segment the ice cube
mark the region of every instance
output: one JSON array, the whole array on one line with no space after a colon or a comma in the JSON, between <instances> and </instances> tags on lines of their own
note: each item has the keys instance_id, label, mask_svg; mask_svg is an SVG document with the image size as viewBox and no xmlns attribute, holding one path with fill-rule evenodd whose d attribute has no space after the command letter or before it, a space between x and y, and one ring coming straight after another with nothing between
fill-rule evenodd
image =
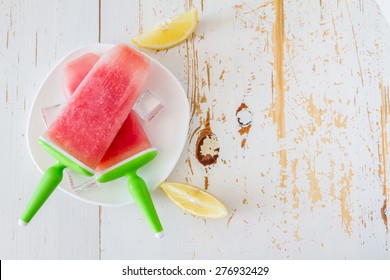
<instances>
[{"instance_id":1,"label":"ice cube","mask_svg":"<svg viewBox=\"0 0 390 280\"><path fill-rule=\"evenodd\" d=\"M133 109L139 117L143 120L148 121L152 121L153 117L157 115L159 111L163 108L163 104L161 102L159 98L158 98L147 89L144 89L133 107Z\"/></svg>"}]
</instances>

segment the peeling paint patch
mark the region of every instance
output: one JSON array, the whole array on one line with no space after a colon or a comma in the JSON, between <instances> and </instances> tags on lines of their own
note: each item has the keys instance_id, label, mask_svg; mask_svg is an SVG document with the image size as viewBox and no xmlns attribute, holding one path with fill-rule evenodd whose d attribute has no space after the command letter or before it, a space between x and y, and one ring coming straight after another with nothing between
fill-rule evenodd
<instances>
[{"instance_id":1,"label":"peeling paint patch","mask_svg":"<svg viewBox=\"0 0 390 280\"><path fill-rule=\"evenodd\" d=\"M194 171L193 170L191 160L189 156L186 161L186 162L188 165L190 169L192 175L194 175Z\"/></svg>"},{"instance_id":2,"label":"peeling paint patch","mask_svg":"<svg viewBox=\"0 0 390 280\"><path fill-rule=\"evenodd\" d=\"M216 164L218 159L219 155L220 148L218 140L216 136L212 131L210 127L210 114L208 110L207 114L207 118L205 123L205 127L200 131L196 143L196 157L201 164L205 166Z\"/></svg>"},{"instance_id":3,"label":"peeling paint patch","mask_svg":"<svg viewBox=\"0 0 390 280\"><path fill-rule=\"evenodd\" d=\"M339 59L338 61L340 65L342 63L342 59L340 57L340 49L338 43L338 35L336 27L336 23L335 22L334 17L332 17L332 21L334 33L335 39L335 48L334 46L336 54Z\"/></svg>"},{"instance_id":4,"label":"peeling paint patch","mask_svg":"<svg viewBox=\"0 0 390 280\"><path fill-rule=\"evenodd\" d=\"M205 130L201 131L203 132L198 139L196 149L196 156L199 162L204 165L209 165L214 164L216 163L219 156L219 149L220 151L218 140L215 134L210 134Z\"/></svg>"},{"instance_id":5,"label":"peeling paint patch","mask_svg":"<svg viewBox=\"0 0 390 280\"><path fill-rule=\"evenodd\" d=\"M238 209L233 209L232 213L227 222L227 227L228 227L234 216L237 210Z\"/></svg>"},{"instance_id":6,"label":"peeling paint patch","mask_svg":"<svg viewBox=\"0 0 390 280\"><path fill-rule=\"evenodd\" d=\"M340 114L338 114L336 118L335 116L335 119L334 119L336 127L341 128L346 128L347 124L347 120L348 120L347 116L344 117Z\"/></svg>"},{"instance_id":7,"label":"peeling paint patch","mask_svg":"<svg viewBox=\"0 0 390 280\"><path fill-rule=\"evenodd\" d=\"M330 162L331 171L330 169L329 177L330 183L331 181L330 191L329 193L332 198L335 199L336 199L335 190L335 185L334 181L335 173L335 163L332 159Z\"/></svg>"},{"instance_id":8,"label":"peeling paint patch","mask_svg":"<svg viewBox=\"0 0 390 280\"><path fill-rule=\"evenodd\" d=\"M187 57L186 61L187 81L187 95L191 102L191 121L195 115L196 116L200 115L202 112L200 104L200 99L199 84L200 82L198 72L198 51L196 50L194 32L185 42ZM192 7L192 3L188 3L187 6Z\"/></svg>"},{"instance_id":9,"label":"peeling paint patch","mask_svg":"<svg viewBox=\"0 0 390 280\"><path fill-rule=\"evenodd\" d=\"M275 88L276 94L276 98L273 111L274 121L277 125L278 133L279 138L285 138L285 111L284 72L283 66L284 54L284 17L283 0L273 0L276 19L273 28L273 41L274 63L274 69L275 75L273 75L274 79Z\"/></svg>"},{"instance_id":10,"label":"peeling paint patch","mask_svg":"<svg viewBox=\"0 0 390 280\"><path fill-rule=\"evenodd\" d=\"M287 153L285 149L283 149L279 151L280 160L280 164L281 168L280 175L281 180L280 187L285 188L288 186L286 185L287 175L286 171L287 165Z\"/></svg>"},{"instance_id":11,"label":"peeling paint patch","mask_svg":"<svg viewBox=\"0 0 390 280\"><path fill-rule=\"evenodd\" d=\"M211 81L210 80L210 68L211 68L210 64L206 61L205 63L206 65L207 81L208 89L210 90Z\"/></svg>"},{"instance_id":12,"label":"peeling paint patch","mask_svg":"<svg viewBox=\"0 0 390 280\"><path fill-rule=\"evenodd\" d=\"M274 72L272 75L272 91L275 87L275 93L276 95L272 111L273 120L277 127L277 135L279 139L285 138L286 131L285 126L285 92L284 69L284 44L285 40L284 27L284 5L283 0L273 0L273 2L275 13L275 21L273 27L273 34L272 38L273 42L273 46L274 62L273 61ZM280 172L281 180L280 187L286 187L285 182L287 178L286 170L287 162L286 150L283 149L279 152L280 158L281 171Z\"/></svg>"},{"instance_id":13,"label":"peeling paint patch","mask_svg":"<svg viewBox=\"0 0 390 280\"><path fill-rule=\"evenodd\" d=\"M239 129L239 133L240 135L249 134L251 127L251 125L247 125L249 126L242 127Z\"/></svg>"},{"instance_id":14,"label":"peeling paint patch","mask_svg":"<svg viewBox=\"0 0 390 280\"><path fill-rule=\"evenodd\" d=\"M341 214L342 220L342 224L346 233L351 234L351 227L352 217L350 212L350 208L348 200L350 193L352 177L354 175L351 166L348 172L348 173L344 174L340 182L342 186L340 193Z\"/></svg>"},{"instance_id":15,"label":"peeling paint patch","mask_svg":"<svg viewBox=\"0 0 390 280\"><path fill-rule=\"evenodd\" d=\"M362 86L364 87L363 73L360 59L358 45L356 37L356 34L353 23L352 22L352 18L348 3L348 1L345 1L345 5L346 4L349 17L354 43L356 55L359 69L359 75L361 82Z\"/></svg>"},{"instance_id":16,"label":"peeling paint patch","mask_svg":"<svg viewBox=\"0 0 390 280\"><path fill-rule=\"evenodd\" d=\"M248 107L245 103L241 103L241 104L236 111L236 115L237 119L238 122L241 127L246 127L251 125L252 121L252 114ZM240 133L241 135L244 133L249 133L249 131L246 132L242 131L244 132Z\"/></svg>"},{"instance_id":17,"label":"peeling paint patch","mask_svg":"<svg viewBox=\"0 0 390 280\"><path fill-rule=\"evenodd\" d=\"M223 69L219 77L219 80L223 80L224 76L225 72L226 73L224 69Z\"/></svg>"},{"instance_id":18,"label":"peeling paint patch","mask_svg":"<svg viewBox=\"0 0 390 280\"><path fill-rule=\"evenodd\" d=\"M380 172L379 176L383 176L383 194L386 198L387 192L386 188L387 184L387 158L388 154L387 147L387 128L386 130L387 122L387 117L389 113L389 104L388 100L389 92L389 88L384 85L383 80L380 84L381 95L382 103L380 111L381 115L381 140L382 138L381 149L382 153L380 154L381 166Z\"/></svg>"},{"instance_id":19,"label":"peeling paint patch","mask_svg":"<svg viewBox=\"0 0 390 280\"><path fill-rule=\"evenodd\" d=\"M298 225L294 231L294 236L295 240L299 242L300 241L302 241L302 238L299 234L299 230Z\"/></svg>"},{"instance_id":20,"label":"peeling paint patch","mask_svg":"<svg viewBox=\"0 0 390 280\"><path fill-rule=\"evenodd\" d=\"M241 148L244 148L246 144L247 139L247 135L248 135L252 126L251 124L252 122L252 114L248 107L245 103L241 103L241 105L237 108L236 113L237 121L240 127L239 131L238 131L241 136L244 136L242 140L241 141Z\"/></svg>"},{"instance_id":21,"label":"peeling paint patch","mask_svg":"<svg viewBox=\"0 0 390 280\"><path fill-rule=\"evenodd\" d=\"M272 1L268 1L270 2L267 2L255 8L250 8L250 11L244 13L244 14L248 14L253 13L261 9L266 7L272 3Z\"/></svg>"},{"instance_id":22,"label":"peeling paint patch","mask_svg":"<svg viewBox=\"0 0 390 280\"><path fill-rule=\"evenodd\" d=\"M198 126L197 128L193 130L193 131L189 137L189 143L191 143L195 135L200 131L201 127L202 126Z\"/></svg>"},{"instance_id":23,"label":"peeling paint patch","mask_svg":"<svg viewBox=\"0 0 390 280\"><path fill-rule=\"evenodd\" d=\"M307 113L312 117L314 121L316 126L318 126L322 125L322 116L326 113L326 109L320 109L315 105L313 99L313 97L312 94L307 102ZM313 131L315 131L315 126L313 126Z\"/></svg>"},{"instance_id":24,"label":"peeling paint patch","mask_svg":"<svg viewBox=\"0 0 390 280\"><path fill-rule=\"evenodd\" d=\"M309 162L308 165L309 171L309 175L308 173L310 185L309 195L311 199L313 207L314 206L316 206L318 202L322 200L322 198L321 189L320 189L318 180L316 177L315 169L313 167L311 162Z\"/></svg>"},{"instance_id":25,"label":"peeling paint patch","mask_svg":"<svg viewBox=\"0 0 390 280\"><path fill-rule=\"evenodd\" d=\"M298 207L299 209L299 194L300 192L298 188L296 183L298 178L297 177L297 173L298 159L295 159L292 163L293 181L293 191L292 189L293 199L294 201L293 208L297 209Z\"/></svg>"},{"instance_id":26,"label":"peeling paint patch","mask_svg":"<svg viewBox=\"0 0 390 280\"><path fill-rule=\"evenodd\" d=\"M381 209L381 216L383 221L386 228L387 233L388 232L388 228L387 215L387 199L385 199L383 205Z\"/></svg>"},{"instance_id":27,"label":"peeling paint patch","mask_svg":"<svg viewBox=\"0 0 390 280\"><path fill-rule=\"evenodd\" d=\"M241 144L241 148L244 148L246 144L247 139L245 137L243 140L242 138Z\"/></svg>"},{"instance_id":28,"label":"peeling paint patch","mask_svg":"<svg viewBox=\"0 0 390 280\"><path fill-rule=\"evenodd\" d=\"M381 133L381 148L378 147L378 151L380 163L378 171L379 176L383 182L382 187L382 193L385 198L383 206L381 209L381 216L387 231L388 231L388 227L386 211L387 197L387 165L388 149L387 145L388 141L387 136L387 131L386 127L388 122L387 118L390 111L389 108L389 100L388 102L389 94L389 88L384 85L382 80L379 85L381 93L381 98L382 104L380 110L380 115L381 119L380 123Z\"/></svg>"}]
</instances>

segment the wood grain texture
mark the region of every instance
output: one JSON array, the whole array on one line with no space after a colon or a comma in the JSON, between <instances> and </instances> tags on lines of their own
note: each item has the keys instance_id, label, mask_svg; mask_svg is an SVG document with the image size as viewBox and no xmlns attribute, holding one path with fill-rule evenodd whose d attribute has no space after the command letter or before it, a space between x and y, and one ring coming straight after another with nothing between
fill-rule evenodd
<instances>
[{"instance_id":1,"label":"wood grain texture","mask_svg":"<svg viewBox=\"0 0 390 280\"><path fill-rule=\"evenodd\" d=\"M0 258L197 259L276 259L389 259L389 233L386 208L390 192L388 185L389 159L388 151L390 63L390 28L381 15L375 1L270 1L218 1L195 0L158 2L154 1L96 0L92 1L3 1L0 7L0 91L0 129L8 133L0 135L2 159L0 169L5 181L0 189ZM175 169L168 179L203 187L223 201L229 207L229 217L216 221L197 218L180 210L158 189L152 195L166 232L164 240L155 240L136 207L100 208L83 204L57 191L29 227L23 231L16 226L17 218L39 177L29 157L24 136L29 109L38 86L50 68L67 52L86 43L131 43L131 38L169 16L192 7L198 7L200 21L195 34L183 44L167 51L144 51L166 66L179 80L186 90L191 108L191 121L186 147ZM18 169L23 169L23 176L16 174Z\"/></svg>"}]
</instances>

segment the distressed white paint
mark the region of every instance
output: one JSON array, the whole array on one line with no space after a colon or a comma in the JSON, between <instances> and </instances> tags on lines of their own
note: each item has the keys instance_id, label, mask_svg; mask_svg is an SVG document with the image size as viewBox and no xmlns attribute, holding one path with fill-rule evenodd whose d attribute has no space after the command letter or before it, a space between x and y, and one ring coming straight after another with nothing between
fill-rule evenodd
<instances>
[{"instance_id":1,"label":"distressed white paint","mask_svg":"<svg viewBox=\"0 0 390 280\"><path fill-rule=\"evenodd\" d=\"M260 6L272 1L180 1L101 1L100 26L99 31L99 0L91 1L4 1L0 6L0 91L0 129L7 133L0 135L1 153L0 170L3 183L0 192L0 258L40 258L167 259L302 258L390 258L388 236L380 214L383 199L382 190L383 178L378 176L378 146L381 142L380 115L381 95L378 84L381 79L386 86L390 85L390 28L379 14L375 1L285 1L285 35L287 40L284 63L286 86L286 137L278 142L276 126L268 115L273 101L272 79L273 71L272 28L275 17L272 3L256 10ZM165 239L155 240L136 207L102 208L100 215L97 207L83 204L57 191L27 229L19 229L15 223L39 176L28 156L24 136L28 112L34 93L45 74L65 53L78 46L99 41L110 43L130 42L131 37L157 22L188 7L191 2L198 8L200 21L195 36L190 41L168 51L145 51L165 65L176 75L188 92L190 101L194 101L194 89L197 83L200 95L207 97L191 121L190 135L210 115L210 125L221 147L217 164L205 167L195 159L196 134L188 144L177 167L169 179L204 186L207 175L209 183L208 190L228 205L230 218L216 221L196 218L181 211L158 190L152 194L166 232ZM344 177L350 166L353 170L347 204L352 217L348 234L342 223L340 200ZM252 125L249 134L240 135L236 112L242 102L251 111ZM311 98L316 108L326 110L315 132L303 134L312 128L315 118L309 115L306 102ZM316 203L312 202L309 164L314 170L314 177L318 182L323 198ZM281 188L279 149L287 149L286 188ZM347 119L346 128L339 128L333 123L339 114ZM293 185L298 187L299 207L294 209ZM292 170L293 159L298 159L296 182ZM334 196L330 195L332 182L336 182ZM37 57L35 61L35 41L38 36ZM335 171L331 170L330 158L335 161ZM329 137L331 141L323 143L321 139ZM370 133L368 118L374 128ZM208 83L207 66L210 74L210 87ZM324 105L324 98L333 102ZM337 26L335 32L331 17ZM192 171L187 164L190 159Z\"/></svg>"}]
</instances>

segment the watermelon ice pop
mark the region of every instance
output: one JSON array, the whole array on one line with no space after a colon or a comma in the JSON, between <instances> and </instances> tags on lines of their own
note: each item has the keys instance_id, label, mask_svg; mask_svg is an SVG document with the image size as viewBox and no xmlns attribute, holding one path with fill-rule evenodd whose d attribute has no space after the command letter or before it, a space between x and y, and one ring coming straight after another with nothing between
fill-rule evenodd
<instances>
[{"instance_id":1,"label":"watermelon ice pop","mask_svg":"<svg viewBox=\"0 0 390 280\"><path fill-rule=\"evenodd\" d=\"M125 45L118 45L102 56L78 87L67 105L59 116L47 131L43 139L48 140L92 169L96 168L124 122L137 99L145 83L149 69L149 61L141 54Z\"/></svg>"},{"instance_id":2,"label":"watermelon ice pop","mask_svg":"<svg viewBox=\"0 0 390 280\"><path fill-rule=\"evenodd\" d=\"M97 167L95 171L102 171L109 168L122 161L127 159L136 154L152 147L142 127L133 111L132 111L122 126L122 127L114 139L114 140ZM62 79L65 90L65 94L70 97L98 60L99 56L93 53L87 53L69 62L64 68Z\"/></svg>"},{"instance_id":3,"label":"watermelon ice pop","mask_svg":"<svg viewBox=\"0 0 390 280\"><path fill-rule=\"evenodd\" d=\"M63 85L67 99L69 99L78 86L99 59L99 56L93 53L87 53L73 60L67 64L64 68L62 72L62 79ZM144 89L141 93L133 108L140 119L150 121L163 107L163 106L159 99L155 96L148 90Z\"/></svg>"},{"instance_id":4,"label":"watermelon ice pop","mask_svg":"<svg viewBox=\"0 0 390 280\"><path fill-rule=\"evenodd\" d=\"M143 179L137 175L137 170L156 157L157 151L150 143L134 111L131 111L105 154L96 169L100 174L97 181L104 182L110 181L125 176L128 178L128 188L134 199L137 204L150 224L156 236L160 239L163 235L163 230L147 187ZM65 88L77 87L86 74L85 71L88 67L93 68L90 64L90 56L83 55L70 63L65 67L64 76L68 78L64 80ZM74 65L80 65L80 67L71 67ZM73 95L70 90L69 95Z\"/></svg>"},{"instance_id":5,"label":"watermelon ice pop","mask_svg":"<svg viewBox=\"0 0 390 280\"><path fill-rule=\"evenodd\" d=\"M63 85L66 97L69 99L78 86L81 82L86 76L99 59L99 56L93 53L88 53L84 55L73 60L66 65L62 77Z\"/></svg>"},{"instance_id":6,"label":"watermelon ice pop","mask_svg":"<svg viewBox=\"0 0 390 280\"><path fill-rule=\"evenodd\" d=\"M86 175L92 176L96 168L114 139L130 112L143 87L149 72L149 60L138 52L125 45L119 45L114 47L101 57L78 87L70 101L39 141L48 152L57 159L57 164L49 168L44 174L18 223L23 226L27 225L56 187L61 182L63 169L67 167Z\"/></svg>"}]
</instances>

